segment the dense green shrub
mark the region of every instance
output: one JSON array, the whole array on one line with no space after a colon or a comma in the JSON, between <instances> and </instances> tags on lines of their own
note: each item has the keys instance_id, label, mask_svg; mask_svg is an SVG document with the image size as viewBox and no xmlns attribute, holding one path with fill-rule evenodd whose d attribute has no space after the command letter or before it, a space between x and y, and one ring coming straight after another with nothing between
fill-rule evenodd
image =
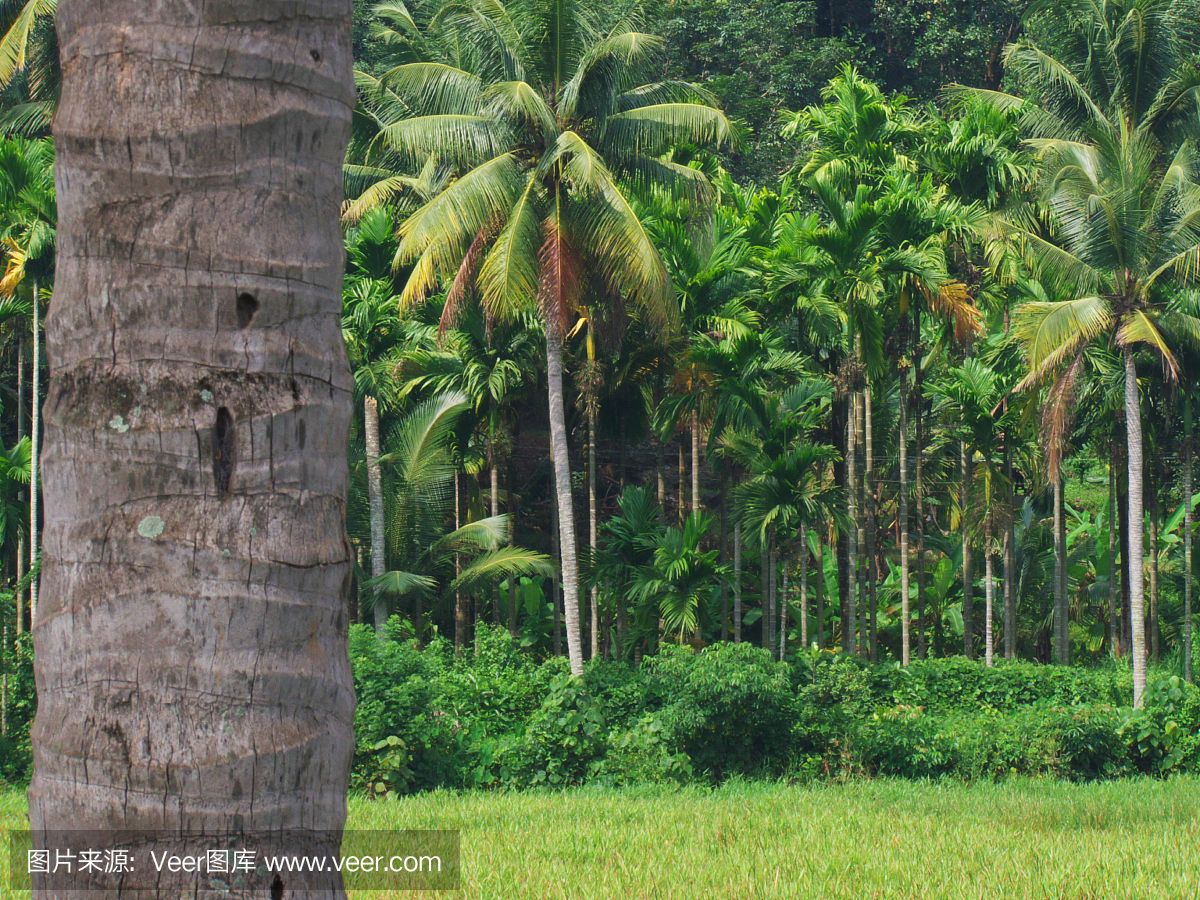
<instances>
[{"instance_id":1,"label":"dense green shrub","mask_svg":"<svg viewBox=\"0 0 1200 900\"><path fill-rule=\"evenodd\" d=\"M797 720L797 702L785 664L773 661L770 652L744 643L714 645L698 653L687 647L666 646L658 656L646 661L648 690L669 699L661 709L661 721L679 749L687 754L695 770L717 780L732 774L756 774L781 771L787 767L793 753L792 736Z\"/></svg>"},{"instance_id":2,"label":"dense green shrub","mask_svg":"<svg viewBox=\"0 0 1200 900\"><path fill-rule=\"evenodd\" d=\"M25 784L29 779L32 756L30 744L30 727L37 708L33 671L32 639L28 633L8 638L12 642L0 652L0 673L7 677L5 704L5 733L0 736L0 784Z\"/></svg>"},{"instance_id":3,"label":"dense green shrub","mask_svg":"<svg viewBox=\"0 0 1200 900\"><path fill-rule=\"evenodd\" d=\"M1166 774L1176 771L1196 771L1200 758L1200 689L1173 675L1148 684L1140 709L1125 709L1119 732L1126 744L1132 764L1143 773Z\"/></svg>"},{"instance_id":4,"label":"dense green shrub","mask_svg":"<svg viewBox=\"0 0 1200 900\"><path fill-rule=\"evenodd\" d=\"M880 701L920 707L936 713L987 708L1008 711L1035 704L1070 706L1095 703L1116 706L1132 703L1132 680L1128 669L1113 665L1095 669L1067 668L1020 661L999 661L992 669L960 656L943 659L916 661L907 667L881 666L873 670L872 692Z\"/></svg>"},{"instance_id":5,"label":"dense green shrub","mask_svg":"<svg viewBox=\"0 0 1200 900\"><path fill-rule=\"evenodd\" d=\"M537 785L564 786L580 784L596 771L607 744L604 710L600 701L590 693L582 680L565 673L554 680L548 695L538 711L533 714L522 735L503 744L499 756L502 781L519 787Z\"/></svg>"},{"instance_id":6,"label":"dense green shrub","mask_svg":"<svg viewBox=\"0 0 1200 900\"><path fill-rule=\"evenodd\" d=\"M693 771L690 759L685 753L672 751L676 741L656 715L648 713L623 732L615 730L610 734L606 753L596 770L596 780L615 786L639 784L684 783L692 779Z\"/></svg>"}]
</instances>

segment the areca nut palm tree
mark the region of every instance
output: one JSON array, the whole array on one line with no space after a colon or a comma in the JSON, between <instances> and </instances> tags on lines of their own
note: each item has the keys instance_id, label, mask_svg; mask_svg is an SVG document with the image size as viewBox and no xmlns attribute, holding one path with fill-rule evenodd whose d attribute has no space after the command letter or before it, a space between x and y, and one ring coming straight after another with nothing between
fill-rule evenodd
<instances>
[{"instance_id":1,"label":"areca nut palm tree","mask_svg":"<svg viewBox=\"0 0 1200 900\"><path fill-rule=\"evenodd\" d=\"M1035 100L1027 102L1006 94L975 92L998 107L1020 110L1023 129L1038 157L1040 199L1050 215L1048 232L1028 217L1010 220L1002 230L1025 251L1039 276L1070 289L1072 300L1026 306L1020 329L1032 365L1027 387L1057 377L1056 389L1069 395L1087 344L1102 338L1115 343L1124 358L1129 480L1129 539L1134 699L1139 704L1146 681L1143 574L1143 456L1136 355L1143 346L1158 355L1170 374L1177 370L1172 341L1200 341L1200 319L1176 302L1171 288L1194 282L1200 273L1200 162L1195 145L1200 133L1198 102L1200 34L1194 27L1200 8L1195 2L1080 0L1049 11L1058 18L1056 58L1031 41L1010 45L1004 53L1007 67L1021 76Z\"/></svg>"},{"instance_id":2,"label":"areca nut palm tree","mask_svg":"<svg viewBox=\"0 0 1200 900\"><path fill-rule=\"evenodd\" d=\"M353 691L347 646L351 552L345 529L351 379L339 326L344 259L338 214L353 98L349 1L327 0L207 6L152 0L73 0L57 10L66 81L55 125L59 192L58 297L46 329L54 366L46 406L43 592L34 638L38 708L31 735L34 759L28 809L35 842L59 831L127 829L139 834L129 849L194 855L216 837L308 834L312 853L338 853L353 749ZM211 890L207 873L155 871L150 865L95 895L195 896ZM343 898L341 885L295 873L272 876L247 872L244 893ZM73 894L35 881L33 897Z\"/></svg>"},{"instance_id":3,"label":"areca nut palm tree","mask_svg":"<svg viewBox=\"0 0 1200 900\"><path fill-rule=\"evenodd\" d=\"M30 525L29 563L31 572L36 570L40 554L38 502L40 489L38 464L41 394L41 307L47 281L52 281L57 213L55 198L53 165L54 151L49 141L28 141L18 139L5 142L0 148L0 203L6 212L1 241L6 258L3 277L0 281L0 298L11 299L28 288L32 349L31 384L31 442L33 447L30 477ZM30 581L31 618L35 615L38 599L38 579Z\"/></svg>"},{"instance_id":4,"label":"areca nut palm tree","mask_svg":"<svg viewBox=\"0 0 1200 900\"><path fill-rule=\"evenodd\" d=\"M383 84L410 108L407 115L382 130L379 139L416 169L433 157L456 174L437 195L414 212L402 225L397 266L412 266L402 302L418 301L440 284L448 283L447 304L460 303L475 291L490 314L500 318L536 306L545 325L552 454L559 513L560 550L571 671L582 673L579 585L563 394L563 342L573 315L590 294L617 296L639 310L662 335L674 331L679 320L670 278L631 202L630 191L668 188L703 204L709 193L705 174L665 158L676 143L714 144L731 139L731 125L703 91L685 83L649 81L662 41L624 28L603 29L598 5L572 0L514 0L510 3L446 3L437 10L409 61L386 73Z\"/></svg>"}]
</instances>

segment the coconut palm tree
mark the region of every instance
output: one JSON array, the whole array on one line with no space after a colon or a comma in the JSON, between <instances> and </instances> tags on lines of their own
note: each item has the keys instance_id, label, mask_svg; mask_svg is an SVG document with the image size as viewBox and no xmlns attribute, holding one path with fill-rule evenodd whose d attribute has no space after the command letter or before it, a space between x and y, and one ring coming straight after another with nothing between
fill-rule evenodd
<instances>
[{"instance_id":1,"label":"coconut palm tree","mask_svg":"<svg viewBox=\"0 0 1200 900\"><path fill-rule=\"evenodd\" d=\"M59 64L59 49L54 21L57 10L57 0L3 0L0 5L0 88L6 87L23 75L17 95L19 101L0 112L0 131L35 136L47 134L61 91L61 70Z\"/></svg>"},{"instance_id":2,"label":"coconut palm tree","mask_svg":"<svg viewBox=\"0 0 1200 900\"><path fill-rule=\"evenodd\" d=\"M488 313L499 318L537 307L545 325L552 452L559 513L560 547L569 657L573 673L582 673L579 585L563 394L563 341L576 309L594 297L618 296L639 310L660 333L670 333L679 321L670 278L631 202L630 191L658 187L703 203L709 193L705 174L664 157L679 142L714 144L731 139L731 126L703 91L686 84L650 80L662 40L621 27L603 27L601 9L580 0L516 0L508 5L446 3L408 40L409 59L383 75L380 83L406 105L406 113L380 132L379 142L416 171L432 158L457 176L403 222L397 264L413 266L401 300L412 303L448 282L448 306L477 291Z\"/></svg>"},{"instance_id":3,"label":"coconut palm tree","mask_svg":"<svg viewBox=\"0 0 1200 900\"><path fill-rule=\"evenodd\" d=\"M116 4L78 0L58 10L65 84L55 123L60 204L56 296L46 329L53 366L45 413L45 521L41 601L33 637L38 695L28 813L33 833L117 829L145 836L129 850L201 855L214 837L304 830L312 853L336 853L344 823L353 738L354 695L346 644L352 559L345 524L352 383L339 326L344 262L339 216L342 166L354 103L347 6L339 0L225 7L219 16L189 3ZM210 890L208 874L162 871L137 885L126 872L120 891L191 897ZM307 876L248 873L243 891L262 895L304 892ZM326 883L309 896L344 898L340 885ZM34 896L50 893L35 874Z\"/></svg>"},{"instance_id":4,"label":"coconut palm tree","mask_svg":"<svg viewBox=\"0 0 1200 900\"><path fill-rule=\"evenodd\" d=\"M417 405L398 422L386 441L389 451L378 460L384 477L387 544L385 571L368 582L377 596L437 599L477 588L497 577L554 573L548 557L509 545L510 519L501 513L447 529L446 522L455 520L457 467L451 447L454 430L460 418L471 410L467 396L459 392L446 392ZM420 621L413 621L419 638L423 630Z\"/></svg>"},{"instance_id":5,"label":"coconut palm tree","mask_svg":"<svg viewBox=\"0 0 1200 900\"><path fill-rule=\"evenodd\" d=\"M1200 341L1200 318L1174 300L1170 286L1192 282L1200 272L1200 164L1195 144L1200 132L1196 87L1200 76L1192 61L1200 46L1200 34L1194 29L1198 4L1148 0L1125 3L1098 0L1060 5L1050 14L1056 57L1032 40L1011 45L1005 51L1006 67L1024 81L1030 101L994 92L974 92L998 108L1019 110L1023 128L1038 156L1039 194L1049 218L1047 229L1027 217L1010 219L1002 231L1023 249L1038 275L1069 291L1071 299L1025 306L1019 328L1032 366L1026 387L1054 380L1056 390L1070 397L1087 345L1098 340L1115 342L1124 359L1129 486L1129 543L1135 703L1140 701L1146 678L1143 580L1143 446L1137 370L1137 352L1143 347L1161 359L1170 374L1179 371L1170 344L1178 340Z\"/></svg>"}]
</instances>

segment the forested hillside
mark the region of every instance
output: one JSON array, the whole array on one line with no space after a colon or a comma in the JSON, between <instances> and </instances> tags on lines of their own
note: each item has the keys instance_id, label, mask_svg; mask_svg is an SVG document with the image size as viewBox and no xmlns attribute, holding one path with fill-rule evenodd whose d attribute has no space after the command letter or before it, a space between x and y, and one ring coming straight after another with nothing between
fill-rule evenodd
<instances>
[{"instance_id":1,"label":"forested hillside","mask_svg":"<svg viewBox=\"0 0 1200 900\"><path fill-rule=\"evenodd\" d=\"M699 769L720 777L727 759L706 760L689 735L709 683L744 667L762 680L754 701L787 735L746 737L756 766L841 770L833 734L855 747L846 768L919 775L972 772L946 734L988 732L965 712L979 697L936 707L966 681L951 656L1027 673L1040 663L1097 670L985 706L1007 712L1012 768L1082 777L1194 767L1199 708L1193 688L1194 392L1200 380L1200 6L1190 0L1108 0L1067 4L746 0L354 2L358 103L345 169L343 331L355 383L348 527L356 559L354 619L376 629L379 648L358 631L360 692L373 677L460 702L463 722L487 722L488 704L446 673L457 666L517 684L504 738L427 724L454 764L412 756L407 776L359 770L365 784L526 783L566 765L566 782L604 776L602 740L637 742L669 778ZM53 144L46 127L58 97L51 1L2 3L0 201L6 269L0 288L0 513L7 643L20 710L31 706L25 633L36 610L38 401L46 381L41 329L55 302ZM384 758L405 719L383 701L359 760ZM583 728L595 705L598 727L565 750L547 722L557 708ZM839 696L862 715L886 705L885 725L840 721ZM916 696L892 669L927 660ZM1054 749L1033 760L1012 749L1029 740ZM1098 735L1077 762L1069 743L1082 732ZM1132 709L1151 697L1156 732Z\"/></svg>"}]
</instances>

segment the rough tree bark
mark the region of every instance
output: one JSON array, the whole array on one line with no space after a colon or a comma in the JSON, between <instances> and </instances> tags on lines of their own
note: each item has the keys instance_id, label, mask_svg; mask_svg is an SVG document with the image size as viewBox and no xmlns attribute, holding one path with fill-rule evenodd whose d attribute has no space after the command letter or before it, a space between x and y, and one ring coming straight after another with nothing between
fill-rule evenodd
<instances>
[{"instance_id":1,"label":"rough tree bark","mask_svg":"<svg viewBox=\"0 0 1200 900\"><path fill-rule=\"evenodd\" d=\"M583 654L578 570L575 532L564 406L562 340L558 327L550 323L546 329L551 447L557 504L559 547L561 563L562 593L569 661L572 674L583 675Z\"/></svg>"},{"instance_id":2,"label":"rough tree bark","mask_svg":"<svg viewBox=\"0 0 1200 900\"><path fill-rule=\"evenodd\" d=\"M354 103L349 0L209 0L63 0L56 11L64 82L56 122L58 210L58 296L46 328L54 369L45 405L45 525L42 605L34 631L38 710L32 733L34 764L28 811L35 836L53 830L154 829L159 837L142 843L173 853L197 851L201 837L302 828L314 832L319 850L334 853L345 821L354 700L346 642L352 552L345 533L348 434L353 388L340 330L342 167ZM207 896L209 874L164 871L136 898ZM305 876L251 876L226 896L298 896ZM304 896L344 897L334 886ZM56 896L117 897L117 890Z\"/></svg>"}]
</instances>

